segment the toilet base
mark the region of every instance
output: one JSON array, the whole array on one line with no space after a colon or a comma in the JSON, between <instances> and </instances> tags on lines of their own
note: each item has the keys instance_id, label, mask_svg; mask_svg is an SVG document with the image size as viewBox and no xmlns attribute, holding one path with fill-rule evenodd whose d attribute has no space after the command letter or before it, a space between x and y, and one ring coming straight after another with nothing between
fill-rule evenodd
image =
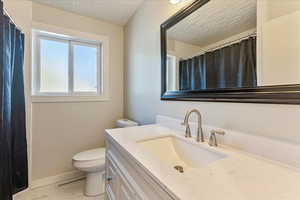
<instances>
[{"instance_id":1,"label":"toilet base","mask_svg":"<svg viewBox=\"0 0 300 200\"><path fill-rule=\"evenodd\" d=\"M86 176L85 194L87 196L97 196L103 194L105 190L105 186L104 177L105 171L101 171L103 172L95 172L87 173Z\"/></svg>"}]
</instances>

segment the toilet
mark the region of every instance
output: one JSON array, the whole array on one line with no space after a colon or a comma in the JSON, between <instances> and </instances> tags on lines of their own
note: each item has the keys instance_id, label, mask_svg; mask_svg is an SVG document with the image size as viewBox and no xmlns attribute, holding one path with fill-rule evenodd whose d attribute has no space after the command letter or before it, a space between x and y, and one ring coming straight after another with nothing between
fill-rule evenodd
<instances>
[{"instance_id":1,"label":"toilet","mask_svg":"<svg viewBox=\"0 0 300 200\"><path fill-rule=\"evenodd\" d=\"M73 162L73 166L79 170L85 172L86 174L86 183L84 192L86 196L97 196L103 193L104 193L104 183L105 161L105 148L99 148L91 150L82 152L75 155L72 160Z\"/></svg>"},{"instance_id":2,"label":"toilet","mask_svg":"<svg viewBox=\"0 0 300 200\"><path fill-rule=\"evenodd\" d=\"M77 154L72 158L73 166L79 170L86 173L86 181L85 188L84 192L86 196L96 196L100 195L105 192L105 148L96 148L98 149L94 149L82 152ZM139 125L135 122L125 119L121 119L116 122L117 129L118 128L123 128L135 126Z\"/></svg>"}]
</instances>

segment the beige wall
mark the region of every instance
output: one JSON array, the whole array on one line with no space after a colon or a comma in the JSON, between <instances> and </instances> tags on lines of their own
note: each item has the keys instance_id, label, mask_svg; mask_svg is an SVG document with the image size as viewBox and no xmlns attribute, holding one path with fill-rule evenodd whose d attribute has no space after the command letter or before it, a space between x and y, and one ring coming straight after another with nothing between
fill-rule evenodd
<instances>
[{"instance_id":1,"label":"beige wall","mask_svg":"<svg viewBox=\"0 0 300 200\"><path fill-rule=\"evenodd\" d=\"M291 105L253 104L223 103L185 102L160 101L160 25L177 10L180 5L176 6L170 4L166 1L149 0L143 3L139 10L131 19L125 30L126 53L125 74L126 93L125 106L125 112L126 116L138 121L143 124L153 123L157 114L166 115L179 118L183 118L187 109L194 108L198 108L203 114L205 124L233 130L242 131L251 134L259 135L287 141L291 142L300 143L300 106Z\"/></svg>"},{"instance_id":2,"label":"beige wall","mask_svg":"<svg viewBox=\"0 0 300 200\"><path fill-rule=\"evenodd\" d=\"M39 23L47 24L83 32L108 36L110 44L110 94L111 100L104 102L89 102L67 103L34 103L32 112L33 120L32 127L33 159L32 173L33 171L33 180L55 175L73 170L71 162L72 157L75 153L93 148L104 146L104 129L114 127L115 121L123 116L123 27L81 16L39 4L33 3L33 21Z\"/></svg>"},{"instance_id":3,"label":"beige wall","mask_svg":"<svg viewBox=\"0 0 300 200\"><path fill-rule=\"evenodd\" d=\"M261 40L262 38L261 51L263 58L261 61L261 66L258 70L258 85L273 85L296 84L300 84L300 58L299 54L300 48L300 28L299 30L300 22L300 1L285 1L285 2L270 0L263 1L259 1L259 11L262 19L257 22L261 23Z\"/></svg>"},{"instance_id":4,"label":"beige wall","mask_svg":"<svg viewBox=\"0 0 300 200\"><path fill-rule=\"evenodd\" d=\"M202 51L202 48L198 46L186 43L181 41L170 39L168 39L167 42L168 53L171 55L175 56L178 58L185 59L193 57L195 55L200 54L198 53Z\"/></svg>"}]
</instances>

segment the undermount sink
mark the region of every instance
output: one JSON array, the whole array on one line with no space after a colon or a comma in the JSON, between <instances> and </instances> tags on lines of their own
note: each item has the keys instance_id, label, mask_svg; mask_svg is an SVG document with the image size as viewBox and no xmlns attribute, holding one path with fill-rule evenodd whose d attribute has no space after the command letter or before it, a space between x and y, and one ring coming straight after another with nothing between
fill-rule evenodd
<instances>
[{"instance_id":1,"label":"undermount sink","mask_svg":"<svg viewBox=\"0 0 300 200\"><path fill-rule=\"evenodd\" d=\"M179 166L185 168L200 168L210 164L211 163L221 159L225 159L226 155L209 148L210 147L205 147L191 142L186 139L174 136L166 136L168 137L156 138L137 142L150 152L162 162L166 164L171 167Z\"/></svg>"}]
</instances>

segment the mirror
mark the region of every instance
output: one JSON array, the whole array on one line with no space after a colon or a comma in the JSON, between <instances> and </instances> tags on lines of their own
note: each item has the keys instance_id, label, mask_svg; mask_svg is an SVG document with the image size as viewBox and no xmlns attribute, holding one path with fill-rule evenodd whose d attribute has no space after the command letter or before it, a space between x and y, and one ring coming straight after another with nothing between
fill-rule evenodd
<instances>
[{"instance_id":1,"label":"mirror","mask_svg":"<svg viewBox=\"0 0 300 200\"><path fill-rule=\"evenodd\" d=\"M220 0L199 0L194 2L169 19L161 26L162 46L162 100L174 99L179 100L196 99L230 101L255 102L259 102L282 103L297 103L300 98L297 94L284 96L282 92L293 91L289 94L300 90L300 58L298 54L300 50L300 0L232 0L228 1ZM270 96L267 94L275 94Z\"/></svg>"}]
</instances>

